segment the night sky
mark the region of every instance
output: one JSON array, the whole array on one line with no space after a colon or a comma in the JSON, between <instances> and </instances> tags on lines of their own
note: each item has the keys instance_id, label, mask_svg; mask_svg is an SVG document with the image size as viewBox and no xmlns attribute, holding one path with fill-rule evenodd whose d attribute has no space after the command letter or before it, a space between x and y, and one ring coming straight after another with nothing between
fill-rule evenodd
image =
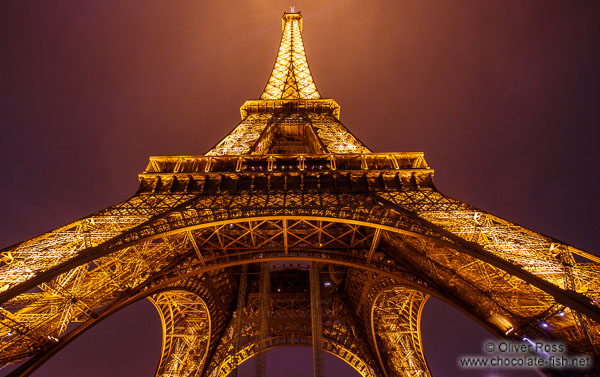
<instances>
[{"instance_id":1,"label":"night sky","mask_svg":"<svg viewBox=\"0 0 600 377\"><path fill-rule=\"evenodd\" d=\"M282 13L293 4L304 16L304 40L311 69L320 93L340 103L342 122L375 152L422 151L436 172L435 183L442 192L517 223L597 254L600 241L598 185L600 181L598 145L600 110L600 2L596 0L442 1L140 1L54 1L37 2L5 1L0 10L0 154L1 186L0 248L11 245L128 198L137 190L137 176L145 167L149 155L192 155L206 152L239 122L239 106L247 99L258 99L271 71L279 43ZM150 302L143 301L121 311L85 334L36 372L33 376L144 376L153 374L159 357L161 337L159 319ZM476 324L442 302L432 299L425 307L422 326L425 352L434 376L513 376L506 371L465 373L456 368L457 355L481 353L481 342L492 337ZM310 349L284 349L269 353L269 373L290 377L311 375ZM348 375L336 360L327 363L328 377Z\"/></svg>"}]
</instances>

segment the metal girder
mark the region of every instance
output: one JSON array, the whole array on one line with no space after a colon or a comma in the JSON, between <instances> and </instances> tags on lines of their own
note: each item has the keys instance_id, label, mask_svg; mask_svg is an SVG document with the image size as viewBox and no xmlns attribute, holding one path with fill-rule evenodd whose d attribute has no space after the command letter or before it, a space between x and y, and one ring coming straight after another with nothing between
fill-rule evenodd
<instances>
[{"instance_id":1,"label":"metal girder","mask_svg":"<svg viewBox=\"0 0 600 377\"><path fill-rule=\"evenodd\" d=\"M420 314L428 295L419 290L409 287L400 279L395 279L372 272L367 272L360 269L348 269L343 290L345 299L349 302L363 330L368 336L369 343L375 354L383 375L388 376L430 376L422 347L420 328Z\"/></svg>"},{"instance_id":2,"label":"metal girder","mask_svg":"<svg viewBox=\"0 0 600 377\"><path fill-rule=\"evenodd\" d=\"M307 278L310 272L304 269L305 274L295 272L295 277L284 273L271 272L272 291L271 296L272 308L269 326L275 335L268 336L265 340L264 350L288 346L298 346L313 347L310 283ZM378 376L374 369L375 361L372 357L365 337L356 336L354 319L348 314L339 294L334 294L321 298L323 306L323 335L320 349L339 357L347 362L362 376ZM241 346L236 358L227 353L233 339L226 332L211 360L207 372L209 376L223 376L230 375L236 361L238 365L259 354L259 309L260 293L250 293L243 322L246 326L242 331Z\"/></svg>"},{"instance_id":3,"label":"metal girder","mask_svg":"<svg viewBox=\"0 0 600 377\"><path fill-rule=\"evenodd\" d=\"M272 311L270 299L271 288L270 277L270 270L268 261L260 264L260 277L259 284L260 288L258 310L258 321L259 333L257 347L257 359L255 373L255 377L266 377L266 340L269 335L269 323L268 323L271 311Z\"/></svg>"},{"instance_id":4,"label":"metal girder","mask_svg":"<svg viewBox=\"0 0 600 377\"><path fill-rule=\"evenodd\" d=\"M150 300L158 310L163 328L163 343L160 362L155 376L168 377L184 377L200 375L206 361L211 335L210 313L204 301L196 294L181 290L171 290L162 292L152 296Z\"/></svg>"},{"instance_id":5,"label":"metal girder","mask_svg":"<svg viewBox=\"0 0 600 377\"><path fill-rule=\"evenodd\" d=\"M236 310L234 314L234 326L232 330L233 334L232 337L233 339L231 353L234 362L233 364L233 368L229 374L233 377L237 377L237 366L239 363L237 354L238 354L240 347L240 341L242 329L243 312L246 305L247 284L248 274L248 264L243 264L241 272Z\"/></svg>"},{"instance_id":6,"label":"metal girder","mask_svg":"<svg viewBox=\"0 0 600 377\"><path fill-rule=\"evenodd\" d=\"M371 310L371 333L374 338L373 342L379 358L390 376L417 377L431 376L425 358L423 351L420 330L420 317L423 306L428 296L419 291L400 286L394 286L377 292Z\"/></svg>"},{"instance_id":7,"label":"metal girder","mask_svg":"<svg viewBox=\"0 0 600 377\"><path fill-rule=\"evenodd\" d=\"M320 193L316 195L296 194L299 203L321 203L332 200L339 205L327 207L293 206L286 211L290 216L272 216L277 212L281 213L282 207L287 203L294 204L293 195L250 195L246 198L242 195L229 198L224 194L211 198L202 197L200 201L190 201L176 212L172 211L163 216L130 231L84 253L80 253L69 261L50 269L0 295L2 299L16 292L23 292L53 276L89 261L146 239L150 242L173 235L182 230L203 229L210 226L210 221L221 223L232 217L231 223L245 221L244 216L263 215L256 220L287 217L293 219L318 219L325 215L323 219L331 221L335 219L351 224L371 226L392 232L431 239L438 243L449 245L506 271L549 293L564 305L572 308L592 318L598 318L597 305L592 302L598 294L590 290L580 292L564 289L544 271L529 271L477 245L439 227L399 207L395 210L385 206L374 204L372 198L358 195ZM588 263L575 263L568 268L571 273L587 281L590 269L596 268ZM261 209L248 207L237 211L236 206L248 200L254 205L260 205ZM207 204L217 206L216 210L207 209L201 210ZM267 239L275 239L276 235ZM217 248L222 245L214 244Z\"/></svg>"},{"instance_id":8,"label":"metal girder","mask_svg":"<svg viewBox=\"0 0 600 377\"><path fill-rule=\"evenodd\" d=\"M313 372L314 377L323 377L323 363L321 351L322 335L322 317L321 302L320 287L319 268L317 262L312 262L310 266L310 287L311 309L312 350L313 352Z\"/></svg>"}]
</instances>

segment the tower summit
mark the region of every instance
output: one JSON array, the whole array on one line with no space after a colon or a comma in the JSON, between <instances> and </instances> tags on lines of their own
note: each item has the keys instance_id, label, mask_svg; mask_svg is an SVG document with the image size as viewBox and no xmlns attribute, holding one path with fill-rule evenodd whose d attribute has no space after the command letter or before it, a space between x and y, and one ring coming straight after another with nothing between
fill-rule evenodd
<instances>
[{"instance_id":1,"label":"tower summit","mask_svg":"<svg viewBox=\"0 0 600 377\"><path fill-rule=\"evenodd\" d=\"M274 66L265 88L259 100L246 101L241 108L242 120L237 127L206 154L211 156L228 155L296 154L357 153L370 152L339 120L340 107L333 99L322 99L317 89L309 68L302 38L302 15L297 11L283 14L282 21L282 37Z\"/></svg>"},{"instance_id":2,"label":"tower summit","mask_svg":"<svg viewBox=\"0 0 600 377\"><path fill-rule=\"evenodd\" d=\"M321 99L308 65L302 38L302 17L300 13L292 12L290 13L285 13L282 19L282 35L277 57L270 77L260 99L265 100L288 99Z\"/></svg>"},{"instance_id":3,"label":"tower summit","mask_svg":"<svg viewBox=\"0 0 600 377\"><path fill-rule=\"evenodd\" d=\"M238 366L256 355L256 376L265 376L265 351L278 347L301 346L312 347L315 377L323 377L321 355L323 350L344 360L363 377L430 376L421 343L420 313L430 294L464 312L500 338L516 342L538 340L563 342L571 352L600 356L600 258L558 240L540 234L440 193L433 184L433 173L421 153L372 153L339 121L339 104L320 96L309 69L303 45L301 14L293 11L283 15L282 38L273 71L260 98L243 103L240 123L205 155L152 157L139 177L140 187L131 198L61 227L0 251L0 364L23 362L10 376L26 376L70 342L102 320L137 300L149 298L159 312L163 329L162 351L156 376L236 376ZM570 375L598 375L598 370L575 369Z\"/></svg>"}]
</instances>

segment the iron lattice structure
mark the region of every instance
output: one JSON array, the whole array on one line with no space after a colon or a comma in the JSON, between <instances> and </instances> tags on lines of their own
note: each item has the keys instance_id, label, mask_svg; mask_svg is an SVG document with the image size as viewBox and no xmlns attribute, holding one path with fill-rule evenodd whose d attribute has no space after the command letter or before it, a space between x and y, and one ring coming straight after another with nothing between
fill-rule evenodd
<instances>
[{"instance_id":1,"label":"iron lattice structure","mask_svg":"<svg viewBox=\"0 0 600 377\"><path fill-rule=\"evenodd\" d=\"M430 294L456 307L500 337L518 341L522 337L564 341L572 353L600 354L600 266L598 257L557 240L532 231L440 193L433 184L433 173L421 153L373 153L339 122L340 107L334 100L321 98L309 69L302 41L302 16L298 13L284 13L282 39L272 74L259 100L246 101L241 108L242 121L214 147L202 156L151 157L146 170L139 176L140 188L132 198L2 251L0 266L0 363L24 362L12 375L26 375L90 327L125 306L145 297L153 302L162 319L164 336L157 376L236 376L238 365L257 355L256 375L265 375L264 352L272 348L295 345L313 347L315 376L322 376L322 351L344 359L362 376L430 376L422 349L420 333L420 313ZM538 326L544 320L550 329Z\"/></svg>"}]
</instances>

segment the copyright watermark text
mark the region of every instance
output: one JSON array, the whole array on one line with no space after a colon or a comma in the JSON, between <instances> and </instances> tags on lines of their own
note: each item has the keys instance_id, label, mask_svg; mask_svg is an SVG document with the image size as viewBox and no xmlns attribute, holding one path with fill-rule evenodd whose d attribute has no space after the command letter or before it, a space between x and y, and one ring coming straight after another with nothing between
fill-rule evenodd
<instances>
[{"instance_id":1,"label":"copyright watermark text","mask_svg":"<svg viewBox=\"0 0 600 377\"><path fill-rule=\"evenodd\" d=\"M539 368L562 369L589 369L592 365L592 358L588 355L573 355L565 353L567 350L564 344L556 342L533 341L527 338L523 338L523 342L505 341L485 341L483 347L484 355L475 355L463 356L458 359L459 366L463 368Z\"/></svg>"}]
</instances>

